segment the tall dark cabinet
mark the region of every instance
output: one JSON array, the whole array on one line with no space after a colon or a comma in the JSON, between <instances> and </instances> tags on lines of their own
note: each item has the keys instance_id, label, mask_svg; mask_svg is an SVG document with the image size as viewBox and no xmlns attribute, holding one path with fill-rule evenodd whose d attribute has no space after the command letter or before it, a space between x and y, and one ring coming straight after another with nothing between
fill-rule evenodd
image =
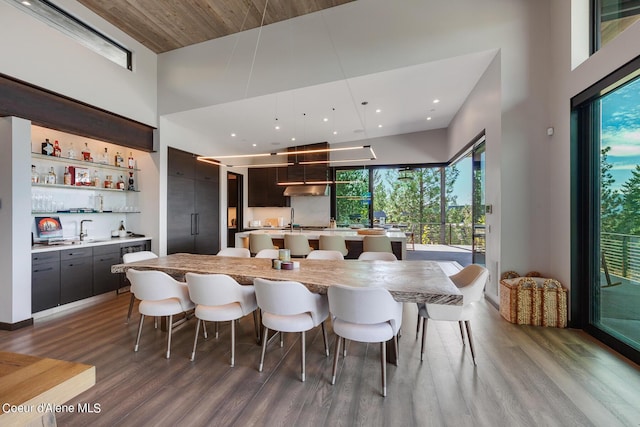
<instances>
[{"instance_id":1,"label":"tall dark cabinet","mask_svg":"<svg viewBox=\"0 0 640 427\"><path fill-rule=\"evenodd\" d=\"M220 211L219 192L219 167L213 164L197 161L196 155L169 147L168 155L167 228L167 250L168 254L181 252L203 254L216 254L219 250Z\"/></svg>"}]
</instances>

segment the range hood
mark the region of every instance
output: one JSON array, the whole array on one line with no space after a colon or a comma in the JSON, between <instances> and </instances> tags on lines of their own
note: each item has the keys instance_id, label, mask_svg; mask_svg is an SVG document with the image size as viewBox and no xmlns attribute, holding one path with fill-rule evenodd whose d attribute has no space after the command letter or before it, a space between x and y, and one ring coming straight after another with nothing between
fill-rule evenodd
<instances>
[{"instance_id":1,"label":"range hood","mask_svg":"<svg viewBox=\"0 0 640 427\"><path fill-rule=\"evenodd\" d=\"M283 193L284 196L292 196L290 197L299 196L328 196L329 192L328 185L324 184L320 185L315 185L308 184L304 185L294 185L286 187Z\"/></svg>"}]
</instances>

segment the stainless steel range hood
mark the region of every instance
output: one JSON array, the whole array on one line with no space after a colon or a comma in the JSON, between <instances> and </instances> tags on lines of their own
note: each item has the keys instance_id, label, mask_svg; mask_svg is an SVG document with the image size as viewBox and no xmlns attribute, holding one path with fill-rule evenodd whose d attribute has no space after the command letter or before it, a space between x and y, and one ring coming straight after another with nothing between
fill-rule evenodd
<instances>
[{"instance_id":1,"label":"stainless steel range hood","mask_svg":"<svg viewBox=\"0 0 640 427\"><path fill-rule=\"evenodd\" d=\"M309 184L305 185L295 185L286 187L283 193L284 196L327 196L329 195L329 190L328 185L324 184L320 185L314 185Z\"/></svg>"}]
</instances>

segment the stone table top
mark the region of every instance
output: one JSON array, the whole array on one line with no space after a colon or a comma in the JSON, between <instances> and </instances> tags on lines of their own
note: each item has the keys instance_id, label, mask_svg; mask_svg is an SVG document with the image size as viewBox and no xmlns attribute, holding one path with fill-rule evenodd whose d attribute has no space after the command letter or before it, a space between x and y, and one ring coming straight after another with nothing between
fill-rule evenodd
<instances>
[{"instance_id":1,"label":"stone table top","mask_svg":"<svg viewBox=\"0 0 640 427\"><path fill-rule=\"evenodd\" d=\"M329 286L339 284L360 287L374 286L386 288L398 302L424 302L451 305L462 305L462 294L435 261L369 261L347 260L314 260L300 259L300 268L292 270L278 270L271 268L271 259L223 257L212 255L174 254L155 259L115 265L111 268L112 273L123 273L130 268L145 270L158 270L163 271L175 277L181 277L188 272L207 274L227 274L242 284L252 284L255 277L273 280L293 280L304 284L311 292L325 294Z\"/></svg>"}]
</instances>

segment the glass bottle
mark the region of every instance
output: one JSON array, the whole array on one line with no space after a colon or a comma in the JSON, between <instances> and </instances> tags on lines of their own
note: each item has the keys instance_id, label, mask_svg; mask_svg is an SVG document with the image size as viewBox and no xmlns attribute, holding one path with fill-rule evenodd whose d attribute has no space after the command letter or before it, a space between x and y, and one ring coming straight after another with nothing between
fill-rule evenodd
<instances>
[{"instance_id":1,"label":"glass bottle","mask_svg":"<svg viewBox=\"0 0 640 427\"><path fill-rule=\"evenodd\" d=\"M133 157L133 153L131 151L128 158L128 168L130 169L134 169L135 167L135 161Z\"/></svg>"},{"instance_id":2,"label":"glass bottle","mask_svg":"<svg viewBox=\"0 0 640 427\"><path fill-rule=\"evenodd\" d=\"M70 159L76 159L76 152L74 148L73 142L70 143L70 148L68 149L67 156Z\"/></svg>"},{"instance_id":3,"label":"glass bottle","mask_svg":"<svg viewBox=\"0 0 640 427\"><path fill-rule=\"evenodd\" d=\"M56 180L57 178L53 167L54 166L50 167L50 170L47 176L47 180L46 183L49 184L56 184Z\"/></svg>"},{"instance_id":4,"label":"glass bottle","mask_svg":"<svg viewBox=\"0 0 640 427\"><path fill-rule=\"evenodd\" d=\"M119 167L123 167L124 165L124 160L120 152L117 152L115 156L115 166Z\"/></svg>"},{"instance_id":5,"label":"glass bottle","mask_svg":"<svg viewBox=\"0 0 640 427\"><path fill-rule=\"evenodd\" d=\"M125 188L125 184L123 176L121 175L117 183L117 189L122 190L126 189Z\"/></svg>"},{"instance_id":6,"label":"glass bottle","mask_svg":"<svg viewBox=\"0 0 640 427\"><path fill-rule=\"evenodd\" d=\"M103 152L100 158L99 163L108 165L109 163L109 158L108 149L106 146L104 149L104 154Z\"/></svg>"},{"instance_id":7,"label":"glass bottle","mask_svg":"<svg viewBox=\"0 0 640 427\"><path fill-rule=\"evenodd\" d=\"M100 187L101 181L101 179L99 175L97 170L94 170L94 172L92 176L92 186L99 187Z\"/></svg>"},{"instance_id":8,"label":"glass bottle","mask_svg":"<svg viewBox=\"0 0 640 427\"><path fill-rule=\"evenodd\" d=\"M106 177L104 181L104 188L112 188L112 176L110 175L106 175Z\"/></svg>"},{"instance_id":9,"label":"glass bottle","mask_svg":"<svg viewBox=\"0 0 640 427\"><path fill-rule=\"evenodd\" d=\"M53 153L55 157L61 157L61 148L60 148L58 140L55 140L54 145Z\"/></svg>"},{"instance_id":10,"label":"glass bottle","mask_svg":"<svg viewBox=\"0 0 640 427\"><path fill-rule=\"evenodd\" d=\"M65 166L65 169L63 179L64 185L72 185L71 174L69 171L69 170L68 166Z\"/></svg>"},{"instance_id":11,"label":"glass bottle","mask_svg":"<svg viewBox=\"0 0 640 427\"><path fill-rule=\"evenodd\" d=\"M88 161L88 162L93 160L92 157L90 148L88 147L88 143L85 142L85 146L82 151L81 153L84 161Z\"/></svg>"},{"instance_id":12,"label":"glass bottle","mask_svg":"<svg viewBox=\"0 0 640 427\"><path fill-rule=\"evenodd\" d=\"M38 184L40 180L40 178L35 165L32 165L31 168L31 183L34 184Z\"/></svg>"},{"instance_id":13,"label":"glass bottle","mask_svg":"<svg viewBox=\"0 0 640 427\"><path fill-rule=\"evenodd\" d=\"M128 185L127 189L129 190L127 191L135 191L134 179L133 175L135 174L133 172L129 172Z\"/></svg>"}]
</instances>

